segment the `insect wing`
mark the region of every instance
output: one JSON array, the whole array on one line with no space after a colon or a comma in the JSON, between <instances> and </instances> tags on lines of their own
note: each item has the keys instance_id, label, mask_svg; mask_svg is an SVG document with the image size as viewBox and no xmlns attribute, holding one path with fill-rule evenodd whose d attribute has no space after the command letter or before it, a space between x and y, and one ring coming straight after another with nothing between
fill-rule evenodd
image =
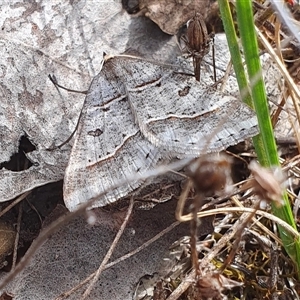
<instances>
[{"instance_id":1,"label":"insect wing","mask_svg":"<svg viewBox=\"0 0 300 300\"><path fill-rule=\"evenodd\" d=\"M126 175L144 171L156 165L160 156L159 151L155 146L141 136L139 129L135 124L133 116L130 112L129 105L126 96L125 88L116 71L113 64L108 62L104 64L103 68L99 75L94 78L85 101L80 122L65 175L64 184L64 200L67 206L70 210L74 210L77 205L99 195L102 192L126 177ZM130 184L122 186L112 191L94 203L95 207L102 206L115 201L138 187L141 184L137 182L131 182Z\"/></svg>"},{"instance_id":2,"label":"insect wing","mask_svg":"<svg viewBox=\"0 0 300 300\"><path fill-rule=\"evenodd\" d=\"M64 196L67 207L72 210L79 204L99 195L103 191L132 175L138 173L142 173L157 166L160 159L166 160L175 157L197 156L202 152L219 151L244 139L258 133L256 118L253 112L247 107L230 96L225 96L206 88L204 83L197 83L193 78L177 73L174 69L135 58L124 56L118 56L106 61L99 75L93 80L86 98L78 130L65 176L64 187ZM110 192L96 202L94 206L102 206L115 201L129 193L140 186L141 182L131 182Z\"/></svg>"},{"instance_id":3,"label":"insect wing","mask_svg":"<svg viewBox=\"0 0 300 300\"><path fill-rule=\"evenodd\" d=\"M212 88L208 88L204 82L196 82L192 77L181 74L173 70L159 66L154 65L142 60L131 61L130 59L126 61L126 67L129 74L134 72L129 68L135 68L137 64L144 70L153 70L155 66L155 71L150 79L148 76L148 84L141 85L137 82L131 81L127 83L128 89L128 97L132 105L143 128L140 128L148 139L158 147L160 147L167 151L170 155L182 157L189 155L194 155L198 156L204 150L207 152L214 152L222 150L231 145L237 144L247 138L258 134L257 118L254 112L248 107L230 95L225 95Z\"/></svg>"}]
</instances>

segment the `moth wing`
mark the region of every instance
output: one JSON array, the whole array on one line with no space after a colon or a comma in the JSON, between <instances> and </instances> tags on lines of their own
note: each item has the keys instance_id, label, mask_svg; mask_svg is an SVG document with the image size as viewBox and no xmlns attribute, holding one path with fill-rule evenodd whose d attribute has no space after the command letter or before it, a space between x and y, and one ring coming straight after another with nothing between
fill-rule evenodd
<instances>
[{"instance_id":1,"label":"moth wing","mask_svg":"<svg viewBox=\"0 0 300 300\"><path fill-rule=\"evenodd\" d=\"M234 145L242 141L246 138L256 135L259 131L255 113L247 106L233 97L219 92L213 88L208 88L205 80L198 82L192 77L177 72L176 70L158 65L151 64L145 61L140 61L139 66L146 70L155 70L154 74L145 84L141 84L133 80L126 81L129 99L132 104L133 109L136 113L140 129L145 137L154 144L170 152L170 155L182 157L188 155L199 155L203 152L216 152L222 150L231 145ZM130 61L126 61L127 69L137 67Z\"/></svg>"},{"instance_id":2,"label":"moth wing","mask_svg":"<svg viewBox=\"0 0 300 300\"><path fill-rule=\"evenodd\" d=\"M135 125L134 118L130 111L125 87L120 79L112 61L109 61L104 64L102 71L93 80L88 93L83 107L82 114L66 171L64 181L64 200L69 210L74 210L76 206L90 199L99 195L122 180L137 173L142 173L150 168L156 166L160 157L159 149L140 134L139 128ZM140 186L140 182L130 182L114 189L94 202L93 206L98 207L113 202L126 195L133 190Z\"/></svg>"},{"instance_id":3,"label":"moth wing","mask_svg":"<svg viewBox=\"0 0 300 300\"><path fill-rule=\"evenodd\" d=\"M160 158L198 156L202 152L219 151L244 139L253 136L258 133L257 123L255 115L250 109L230 96L226 96L208 88L205 78L200 84L191 77L179 73L176 69L157 64L140 59L123 56L118 56L106 61L100 74L93 80L84 105L78 131L66 172L64 187L64 196L67 207L72 210L79 204L97 196L127 177L137 173L142 173L158 165ZM102 206L115 201L137 188L141 183L133 181L115 189L99 199L93 206Z\"/></svg>"}]
</instances>

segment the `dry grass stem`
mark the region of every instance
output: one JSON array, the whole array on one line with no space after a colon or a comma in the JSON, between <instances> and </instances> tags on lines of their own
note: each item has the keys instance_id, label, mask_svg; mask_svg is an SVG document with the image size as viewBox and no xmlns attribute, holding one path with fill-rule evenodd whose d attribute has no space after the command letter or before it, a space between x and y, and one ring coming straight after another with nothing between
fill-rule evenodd
<instances>
[{"instance_id":1,"label":"dry grass stem","mask_svg":"<svg viewBox=\"0 0 300 300\"><path fill-rule=\"evenodd\" d=\"M298 88L294 81L287 70L284 64L283 64L273 48L264 36L260 31L260 30L256 28L256 32L260 40L270 55L274 62L276 62L277 65L280 70L281 73L284 78L292 91L293 91L297 98L300 99L300 93Z\"/></svg>"},{"instance_id":2,"label":"dry grass stem","mask_svg":"<svg viewBox=\"0 0 300 300\"><path fill-rule=\"evenodd\" d=\"M105 266L112 255L114 250L124 231L126 227L132 212L134 201L132 196L130 202L126 216L118 232L104 258L98 269L95 273L95 274L88 287L84 293L81 300L85 300L89 295L96 282L97 282Z\"/></svg>"},{"instance_id":3,"label":"dry grass stem","mask_svg":"<svg viewBox=\"0 0 300 300\"><path fill-rule=\"evenodd\" d=\"M23 208L22 202L19 204L18 215L17 225L16 234L14 246L13 256L12 265L12 269L14 269L16 265L17 259L17 253L19 240L20 236L21 222L22 218Z\"/></svg>"},{"instance_id":4,"label":"dry grass stem","mask_svg":"<svg viewBox=\"0 0 300 300\"><path fill-rule=\"evenodd\" d=\"M119 258L112 262L107 264L104 266L104 270L108 269L129 258L143 250L153 243L157 240L161 238L180 224L180 222L175 222L168 227L143 244L139 247L125 255ZM96 271L90 275L76 286L69 290L69 291L65 292L55 299L58 300L62 300L67 298L77 290L79 289L90 281L95 276L96 272Z\"/></svg>"},{"instance_id":5,"label":"dry grass stem","mask_svg":"<svg viewBox=\"0 0 300 300\"><path fill-rule=\"evenodd\" d=\"M2 211L0 213L0 217L1 217L6 213L13 207L25 198L32 192L30 191L28 191L21 195L16 199Z\"/></svg>"}]
</instances>

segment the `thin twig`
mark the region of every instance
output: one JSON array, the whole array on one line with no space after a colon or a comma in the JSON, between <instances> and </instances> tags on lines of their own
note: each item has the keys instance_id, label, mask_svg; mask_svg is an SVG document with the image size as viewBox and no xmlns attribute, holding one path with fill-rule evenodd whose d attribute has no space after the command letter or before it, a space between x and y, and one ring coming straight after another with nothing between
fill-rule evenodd
<instances>
[{"instance_id":1,"label":"thin twig","mask_svg":"<svg viewBox=\"0 0 300 300\"><path fill-rule=\"evenodd\" d=\"M197 212L199 211L200 203L202 204L202 195L197 195L194 200L193 203L192 213L193 217L190 222L191 238L190 236L191 256L192 264L193 268L196 272L195 279L197 279L201 274L199 267L199 261L197 248L198 234L197 235L198 231L199 220L197 217Z\"/></svg>"},{"instance_id":2,"label":"thin twig","mask_svg":"<svg viewBox=\"0 0 300 300\"><path fill-rule=\"evenodd\" d=\"M39 219L41 227L42 227L43 223L42 217L41 216L38 211L32 203L26 199L27 204L29 205L31 209L35 212Z\"/></svg>"},{"instance_id":3,"label":"thin twig","mask_svg":"<svg viewBox=\"0 0 300 300\"><path fill-rule=\"evenodd\" d=\"M85 212L87 208L91 206L97 200L108 192L122 185L132 181L141 181L149 178L153 176L158 176L167 173L171 169L175 169L182 168L194 159L191 158L178 161L168 165L164 165L148 171L142 174L136 174L129 176L125 179L121 180L115 184L105 190L97 196L82 204L74 211L66 215L62 216L43 230L40 234L36 240L34 240L31 246L21 260L17 265L15 269L10 272L0 283L0 290L2 289L18 275L27 265L31 258L45 241L55 232L60 228L68 223ZM23 198L28 195L25 192Z\"/></svg>"},{"instance_id":4,"label":"thin twig","mask_svg":"<svg viewBox=\"0 0 300 300\"><path fill-rule=\"evenodd\" d=\"M84 293L82 299L83 300L85 300L89 295L104 269L105 266L112 255L114 250L116 247L126 227L132 212L134 202L133 197L132 195L130 201L130 202L126 216L119 230L108 251L99 267L94 276L88 287Z\"/></svg>"},{"instance_id":5,"label":"thin twig","mask_svg":"<svg viewBox=\"0 0 300 300\"><path fill-rule=\"evenodd\" d=\"M8 206L2 211L0 213L0 217L1 217L13 207L18 203L28 196L31 192L32 191L27 191L29 192L26 192L21 195L16 199Z\"/></svg>"},{"instance_id":6,"label":"thin twig","mask_svg":"<svg viewBox=\"0 0 300 300\"><path fill-rule=\"evenodd\" d=\"M259 227L259 228L272 238L279 244L282 245L282 240L275 234L260 222L258 218L257 220L254 216L252 219L252 223ZM244 207L237 197L238 196L233 196L232 199L236 205L240 207Z\"/></svg>"},{"instance_id":7,"label":"thin twig","mask_svg":"<svg viewBox=\"0 0 300 300\"><path fill-rule=\"evenodd\" d=\"M205 257L201 260L200 265L200 269L203 270L208 266L213 258L218 255L218 254L228 243L234 236L237 230L238 230L239 222L237 222L232 226L231 230L228 231L222 236L218 242ZM166 300L177 300L189 287L194 281L195 275L195 270L192 270L190 273L180 284L171 294ZM249 214L243 214L240 219L245 219L248 215Z\"/></svg>"},{"instance_id":8,"label":"thin twig","mask_svg":"<svg viewBox=\"0 0 300 300\"><path fill-rule=\"evenodd\" d=\"M260 200L259 200L254 204L253 209L254 209L252 213L248 214L248 215L243 222L240 222L235 235L235 239L231 250L229 254L225 260L221 268L220 267L220 272L222 273L232 261L237 251L241 241L243 235L243 231L254 216L260 205Z\"/></svg>"},{"instance_id":9,"label":"thin twig","mask_svg":"<svg viewBox=\"0 0 300 300\"><path fill-rule=\"evenodd\" d=\"M104 270L108 269L123 261L124 261L129 258L143 250L160 238L172 230L180 224L182 224L179 222L175 222L160 232L152 238L143 244L139 247L123 256L110 263L106 265L105 264ZM70 290L62 294L54 300L62 300L67 298L73 293L77 290L79 289L87 283L94 277L96 272L95 272L90 275L84 280Z\"/></svg>"},{"instance_id":10,"label":"thin twig","mask_svg":"<svg viewBox=\"0 0 300 300\"><path fill-rule=\"evenodd\" d=\"M219 214L233 212L238 212L242 213L246 212L251 213L256 210L252 208L242 207L223 207L225 208L207 210L205 211L198 212L198 218ZM295 237L295 239L300 239L300 234L297 230L287 223L281 219L267 212L261 210L257 210L255 214L262 216L275 222L279 225L281 226ZM192 217L192 214L187 214L189 215L182 216L183 220L186 221L190 221Z\"/></svg>"},{"instance_id":11,"label":"thin twig","mask_svg":"<svg viewBox=\"0 0 300 300\"><path fill-rule=\"evenodd\" d=\"M17 252L19 240L21 225L22 216L23 208L22 201L19 205L18 217L17 222L17 227L15 240L14 245L13 257L12 262L12 269L14 269L16 265L17 257Z\"/></svg>"},{"instance_id":12,"label":"thin twig","mask_svg":"<svg viewBox=\"0 0 300 300\"><path fill-rule=\"evenodd\" d=\"M300 93L298 88L294 81L288 72L285 66L280 60L280 59L270 44L260 31L256 28L256 32L260 40L263 44L265 48L268 52L272 58L276 63L281 73L285 79L288 85L293 92L296 98L300 99Z\"/></svg>"}]
</instances>

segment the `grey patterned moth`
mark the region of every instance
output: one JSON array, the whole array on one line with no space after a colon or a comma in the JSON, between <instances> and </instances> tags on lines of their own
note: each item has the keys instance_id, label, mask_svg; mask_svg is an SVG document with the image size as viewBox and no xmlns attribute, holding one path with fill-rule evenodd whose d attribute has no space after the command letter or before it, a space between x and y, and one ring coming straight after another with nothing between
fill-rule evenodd
<instances>
[{"instance_id":1,"label":"grey patterned moth","mask_svg":"<svg viewBox=\"0 0 300 300\"><path fill-rule=\"evenodd\" d=\"M98 196L102 192L126 177L133 174L142 174L173 158L197 157L203 153L217 152L257 134L258 130L256 115L253 111L230 94L221 93L203 83L199 83L191 76L186 75L173 68L126 55L111 57L106 57L101 71L93 80L86 97L66 172L64 182L64 199L68 209L73 210L80 204ZM135 181L115 188L93 203L93 207L100 207L112 203L125 196L140 186L141 182ZM217 127L217 132L207 140Z\"/></svg>"}]
</instances>

